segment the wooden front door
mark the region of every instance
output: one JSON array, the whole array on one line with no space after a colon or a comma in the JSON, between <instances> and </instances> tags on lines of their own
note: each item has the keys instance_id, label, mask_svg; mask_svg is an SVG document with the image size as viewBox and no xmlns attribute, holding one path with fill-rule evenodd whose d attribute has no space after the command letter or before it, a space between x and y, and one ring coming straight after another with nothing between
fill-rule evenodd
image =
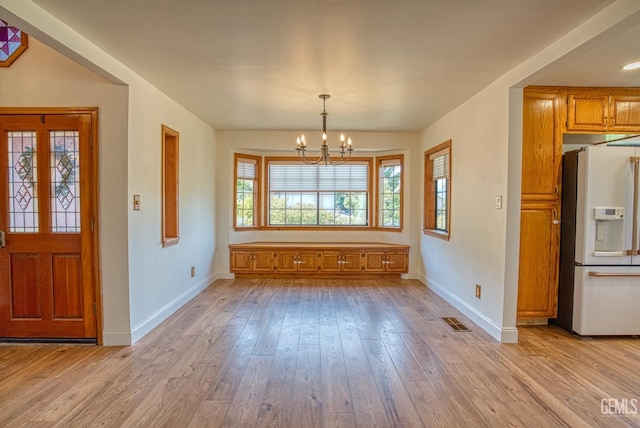
<instances>
[{"instance_id":1,"label":"wooden front door","mask_svg":"<svg viewBox=\"0 0 640 428\"><path fill-rule=\"evenodd\" d=\"M94 187L90 143L92 120L92 114L5 114L0 116L0 229L0 338L46 338L97 339L96 302L92 248L92 188Z\"/></svg>"}]
</instances>

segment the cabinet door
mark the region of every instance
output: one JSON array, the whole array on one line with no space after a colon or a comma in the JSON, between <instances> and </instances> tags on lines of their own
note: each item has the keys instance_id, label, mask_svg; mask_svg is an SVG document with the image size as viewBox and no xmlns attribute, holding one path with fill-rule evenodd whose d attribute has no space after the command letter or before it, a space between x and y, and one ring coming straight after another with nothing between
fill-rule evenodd
<instances>
[{"instance_id":1,"label":"cabinet door","mask_svg":"<svg viewBox=\"0 0 640 428\"><path fill-rule=\"evenodd\" d=\"M610 98L610 118L609 129L613 131L628 132L632 132L637 133L640 128L640 96L622 96L612 95Z\"/></svg>"},{"instance_id":2,"label":"cabinet door","mask_svg":"<svg viewBox=\"0 0 640 428\"><path fill-rule=\"evenodd\" d=\"M558 185L561 155L562 151L560 142L557 134L558 130L557 123L558 119L556 93L539 93L525 92L523 103L523 142L522 165L522 188L523 200L530 199L541 199L556 200L558 196Z\"/></svg>"},{"instance_id":3,"label":"cabinet door","mask_svg":"<svg viewBox=\"0 0 640 428\"><path fill-rule=\"evenodd\" d=\"M342 264L341 261L341 253L334 251L322 251L320 254L320 270L323 272L340 272Z\"/></svg>"},{"instance_id":4,"label":"cabinet door","mask_svg":"<svg viewBox=\"0 0 640 428\"><path fill-rule=\"evenodd\" d=\"M558 208L558 204L533 204L529 206L523 205L521 215L520 255L519 276L518 301L517 315L523 317L539 317L554 318L557 314L557 283L559 239Z\"/></svg>"},{"instance_id":5,"label":"cabinet door","mask_svg":"<svg viewBox=\"0 0 640 428\"><path fill-rule=\"evenodd\" d=\"M383 272L385 269L385 263L383 263L385 260L385 252L381 251L365 251L364 259L365 269L366 272Z\"/></svg>"},{"instance_id":6,"label":"cabinet door","mask_svg":"<svg viewBox=\"0 0 640 428\"><path fill-rule=\"evenodd\" d=\"M362 263L362 252L358 251L353 251L349 252L341 252L341 264L343 272L361 272L363 264Z\"/></svg>"},{"instance_id":7,"label":"cabinet door","mask_svg":"<svg viewBox=\"0 0 640 428\"><path fill-rule=\"evenodd\" d=\"M271 251L256 251L253 255L254 259L253 272L273 272L274 268L274 253Z\"/></svg>"},{"instance_id":8,"label":"cabinet door","mask_svg":"<svg viewBox=\"0 0 640 428\"><path fill-rule=\"evenodd\" d=\"M605 94L573 94L568 96L567 115L567 130L572 131L606 131L608 127L609 96Z\"/></svg>"},{"instance_id":9,"label":"cabinet door","mask_svg":"<svg viewBox=\"0 0 640 428\"><path fill-rule=\"evenodd\" d=\"M386 259L385 268L387 272L407 272L407 265L406 261L407 257L405 252L386 252Z\"/></svg>"},{"instance_id":10,"label":"cabinet door","mask_svg":"<svg viewBox=\"0 0 640 428\"><path fill-rule=\"evenodd\" d=\"M235 250L231 252L231 272L247 272L252 270L252 251L239 251Z\"/></svg>"},{"instance_id":11,"label":"cabinet door","mask_svg":"<svg viewBox=\"0 0 640 428\"><path fill-rule=\"evenodd\" d=\"M297 270L301 272L316 272L318 269L318 256L316 251L302 251L297 254Z\"/></svg>"},{"instance_id":12,"label":"cabinet door","mask_svg":"<svg viewBox=\"0 0 640 428\"><path fill-rule=\"evenodd\" d=\"M279 272L293 272L297 271L297 253L293 251L280 251L276 253L276 270Z\"/></svg>"}]
</instances>

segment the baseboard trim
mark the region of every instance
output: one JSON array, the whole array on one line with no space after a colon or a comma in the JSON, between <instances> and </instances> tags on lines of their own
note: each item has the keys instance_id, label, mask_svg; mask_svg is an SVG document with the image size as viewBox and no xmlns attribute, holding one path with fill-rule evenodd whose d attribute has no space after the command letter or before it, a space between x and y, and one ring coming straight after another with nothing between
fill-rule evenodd
<instances>
[{"instance_id":1,"label":"baseboard trim","mask_svg":"<svg viewBox=\"0 0 640 428\"><path fill-rule=\"evenodd\" d=\"M204 290L217 279L217 275L213 274L211 276L199 282L157 311L137 326L132 329L131 334L131 344L134 344L174 313L185 304Z\"/></svg>"},{"instance_id":2,"label":"baseboard trim","mask_svg":"<svg viewBox=\"0 0 640 428\"><path fill-rule=\"evenodd\" d=\"M132 344L132 337L131 332L124 331L118 332L113 332L103 331L103 346L128 346Z\"/></svg>"},{"instance_id":3,"label":"baseboard trim","mask_svg":"<svg viewBox=\"0 0 640 428\"><path fill-rule=\"evenodd\" d=\"M517 328L503 328L490 319L453 293L435 281L428 279L424 276L420 275L420 281L450 304L461 312L498 341L502 343L518 343L518 332Z\"/></svg>"}]
</instances>

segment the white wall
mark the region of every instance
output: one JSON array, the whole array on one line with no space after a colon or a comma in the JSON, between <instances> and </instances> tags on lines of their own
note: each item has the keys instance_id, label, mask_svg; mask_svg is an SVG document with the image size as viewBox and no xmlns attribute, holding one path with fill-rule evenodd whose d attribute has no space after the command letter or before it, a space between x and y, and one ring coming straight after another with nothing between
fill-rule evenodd
<instances>
[{"instance_id":1,"label":"white wall","mask_svg":"<svg viewBox=\"0 0 640 428\"><path fill-rule=\"evenodd\" d=\"M368 231L283 231L279 230L237 231L233 230L233 160L234 152L238 152L266 156L297 156L295 149L295 141L300 132L292 131L253 131L235 132L217 132L217 156L218 173L216 178L219 207L216 228L218 232L217 263L217 271L219 276L229 276L229 263L228 244L258 241L349 242L383 242L410 245L409 276L417 277L421 268L419 257L419 237L421 232L420 205L422 198L420 191L420 159L421 155L419 133L388 133L344 132L352 138L354 150L353 156L370 156L400 153L404 153L404 222L402 232ZM321 139L320 132L305 132L309 148L319 149ZM329 144L331 148L331 139L338 136L329 129ZM312 157L320 152L311 152Z\"/></svg>"},{"instance_id":2,"label":"white wall","mask_svg":"<svg viewBox=\"0 0 640 428\"><path fill-rule=\"evenodd\" d=\"M149 331L186 302L215 280L213 263L216 238L215 229L215 131L145 82L138 82L130 89L129 166L129 274L130 288L132 333L134 342ZM177 245L163 248L161 242L161 123L179 132L179 223L181 239ZM141 211L132 211L132 198L135 193L141 195ZM196 268L196 277L190 278L191 265Z\"/></svg>"},{"instance_id":3,"label":"white wall","mask_svg":"<svg viewBox=\"0 0 640 428\"><path fill-rule=\"evenodd\" d=\"M506 342L517 342L516 316L519 254L522 123L522 87L544 76L544 67L553 67L555 62L574 51L599 42L598 38L608 32L614 34L617 26L627 27L632 22L640 22L640 3L625 0L616 2L545 49L501 77L488 87L425 130L422 135L422 148L426 150L448 139L452 139L452 205L451 240L447 242L426 235L421 237L421 249L425 272L424 282L499 340ZM495 210L495 195L503 195L503 210ZM482 284L482 299L475 299L475 283Z\"/></svg>"},{"instance_id":4,"label":"white wall","mask_svg":"<svg viewBox=\"0 0 640 428\"><path fill-rule=\"evenodd\" d=\"M33 47L25 53L37 62L29 63L21 58L7 71L16 74L21 61L31 79L21 88L3 77L2 104L14 106L75 105L101 107L100 193L101 242L104 324L104 344L109 345L125 345L135 342L214 280L215 232L215 131L126 67L31 2L17 2L1 0L0 13L31 36ZM180 133L180 244L164 249L161 244L161 124L165 124ZM91 69L92 73L34 40L40 40ZM140 211L132 211L132 194L141 194L142 204ZM43 82L39 92L29 93L36 82ZM196 267L196 277L190 278L190 266Z\"/></svg>"},{"instance_id":5,"label":"white wall","mask_svg":"<svg viewBox=\"0 0 640 428\"><path fill-rule=\"evenodd\" d=\"M421 249L426 275L425 282L449 300L455 300L457 308L463 305L466 313L473 312L475 321L495 335L501 328L505 283L505 269L506 209L496 210L495 205L496 196L502 195L504 208L508 205L507 191L508 139L508 93L501 87L493 87L484 91L426 130L422 137L425 150L447 140L452 139L451 156L451 211L450 240L446 241L424 235L421 241ZM475 284L482 284L482 297L479 301L475 297Z\"/></svg>"}]
</instances>

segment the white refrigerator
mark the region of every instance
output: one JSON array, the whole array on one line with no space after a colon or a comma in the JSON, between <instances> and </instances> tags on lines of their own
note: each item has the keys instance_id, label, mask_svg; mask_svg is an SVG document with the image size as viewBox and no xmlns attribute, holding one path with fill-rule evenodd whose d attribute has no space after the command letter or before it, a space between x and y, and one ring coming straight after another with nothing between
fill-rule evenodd
<instances>
[{"instance_id":1,"label":"white refrigerator","mask_svg":"<svg viewBox=\"0 0 640 428\"><path fill-rule=\"evenodd\" d=\"M640 148L632 147L598 145L588 147L582 150L565 154L563 161L563 188L558 313L558 319L551 322L580 335L640 335L640 220L639 200Z\"/></svg>"}]
</instances>

